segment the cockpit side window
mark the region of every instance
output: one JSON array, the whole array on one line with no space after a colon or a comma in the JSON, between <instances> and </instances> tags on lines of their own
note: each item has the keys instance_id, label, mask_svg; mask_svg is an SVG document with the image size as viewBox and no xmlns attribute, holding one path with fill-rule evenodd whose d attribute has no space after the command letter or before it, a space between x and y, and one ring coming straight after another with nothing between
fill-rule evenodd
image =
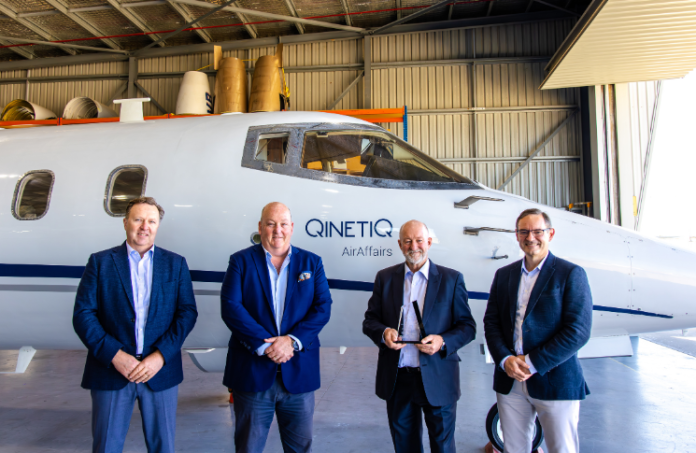
<instances>
[{"instance_id":1,"label":"cockpit side window","mask_svg":"<svg viewBox=\"0 0 696 453\"><path fill-rule=\"evenodd\" d=\"M20 178L16 186L11 209L13 216L19 220L38 220L45 216L48 210L55 176L53 172L49 170L37 170L28 172Z\"/></svg>"},{"instance_id":2,"label":"cockpit side window","mask_svg":"<svg viewBox=\"0 0 696 453\"><path fill-rule=\"evenodd\" d=\"M431 189L446 190L480 189L478 184L421 152L402 140L377 126L362 123L342 122L305 122L249 127L241 163L243 167L280 175L334 183L367 187L415 190Z\"/></svg>"},{"instance_id":3,"label":"cockpit side window","mask_svg":"<svg viewBox=\"0 0 696 453\"><path fill-rule=\"evenodd\" d=\"M147 171L146 167L139 165L127 165L118 167L111 172L107 180L104 204L104 209L110 216L117 217L125 216L127 206L132 199L143 196L145 192L147 177Z\"/></svg>"},{"instance_id":4,"label":"cockpit side window","mask_svg":"<svg viewBox=\"0 0 696 453\"><path fill-rule=\"evenodd\" d=\"M387 134L373 131L310 131L305 134L304 149L301 167L313 170L352 176L407 181L470 183L470 180L448 168L395 137Z\"/></svg>"},{"instance_id":5,"label":"cockpit side window","mask_svg":"<svg viewBox=\"0 0 696 453\"><path fill-rule=\"evenodd\" d=\"M289 137L289 133L279 133L277 134L263 134L259 137L255 160L271 162L279 164L286 164L287 152Z\"/></svg>"}]
</instances>

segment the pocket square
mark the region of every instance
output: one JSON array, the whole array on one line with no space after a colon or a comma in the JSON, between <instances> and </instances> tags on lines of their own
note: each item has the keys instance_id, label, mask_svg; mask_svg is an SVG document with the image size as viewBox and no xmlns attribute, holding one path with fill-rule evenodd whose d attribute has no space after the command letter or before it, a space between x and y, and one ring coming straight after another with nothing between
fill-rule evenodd
<instances>
[{"instance_id":1,"label":"pocket square","mask_svg":"<svg viewBox=\"0 0 696 453\"><path fill-rule=\"evenodd\" d=\"M310 279L312 274L310 274L312 273L307 271L305 272L300 273L298 280L298 282L301 282Z\"/></svg>"}]
</instances>

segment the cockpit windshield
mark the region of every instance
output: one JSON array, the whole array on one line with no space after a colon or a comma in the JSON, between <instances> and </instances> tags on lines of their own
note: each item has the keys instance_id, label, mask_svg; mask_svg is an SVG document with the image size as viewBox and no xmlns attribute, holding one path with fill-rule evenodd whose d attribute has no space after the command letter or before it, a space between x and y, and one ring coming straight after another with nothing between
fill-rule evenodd
<instances>
[{"instance_id":1,"label":"cockpit windshield","mask_svg":"<svg viewBox=\"0 0 696 453\"><path fill-rule=\"evenodd\" d=\"M414 148L407 143L392 135L377 131L355 130L318 130L305 132L301 164L303 168L329 173L359 177L387 179L391 180L473 184L471 180L452 170Z\"/></svg>"}]
</instances>

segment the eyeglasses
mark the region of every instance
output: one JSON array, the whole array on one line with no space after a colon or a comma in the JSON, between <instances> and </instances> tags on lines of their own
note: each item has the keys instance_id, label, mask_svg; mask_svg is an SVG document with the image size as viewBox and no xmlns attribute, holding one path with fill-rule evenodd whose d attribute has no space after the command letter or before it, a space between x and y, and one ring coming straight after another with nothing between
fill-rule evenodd
<instances>
[{"instance_id":1,"label":"eyeglasses","mask_svg":"<svg viewBox=\"0 0 696 453\"><path fill-rule=\"evenodd\" d=\"M523 238L528 236L530 232L534 235L533 236L538 238L543 236L546 232L551 230L553 228L547 228L545 229L538 229L532 230L520 229L516 230L516 232L518 236Z\"/></svg>"}]
</instances>

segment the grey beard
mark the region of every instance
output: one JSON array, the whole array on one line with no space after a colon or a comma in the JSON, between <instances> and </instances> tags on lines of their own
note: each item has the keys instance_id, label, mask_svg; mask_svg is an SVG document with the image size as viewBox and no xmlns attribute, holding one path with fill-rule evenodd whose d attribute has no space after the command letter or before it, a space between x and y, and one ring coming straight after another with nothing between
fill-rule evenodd
<instances>
[{"instance_id":1,"label":"grey beard","mask_svg":"<svg viewBox=\"0 0 696 453\"><path fill-rule=\"evenodd\" d=\"M422 252L420 252L420 259L416 260L413 256L413 251L408 251L410 252L403 253L404 257L409 264L413 265L417 265L424 261L426 258L425 254Z\"/></svg>"}]
</instances>

